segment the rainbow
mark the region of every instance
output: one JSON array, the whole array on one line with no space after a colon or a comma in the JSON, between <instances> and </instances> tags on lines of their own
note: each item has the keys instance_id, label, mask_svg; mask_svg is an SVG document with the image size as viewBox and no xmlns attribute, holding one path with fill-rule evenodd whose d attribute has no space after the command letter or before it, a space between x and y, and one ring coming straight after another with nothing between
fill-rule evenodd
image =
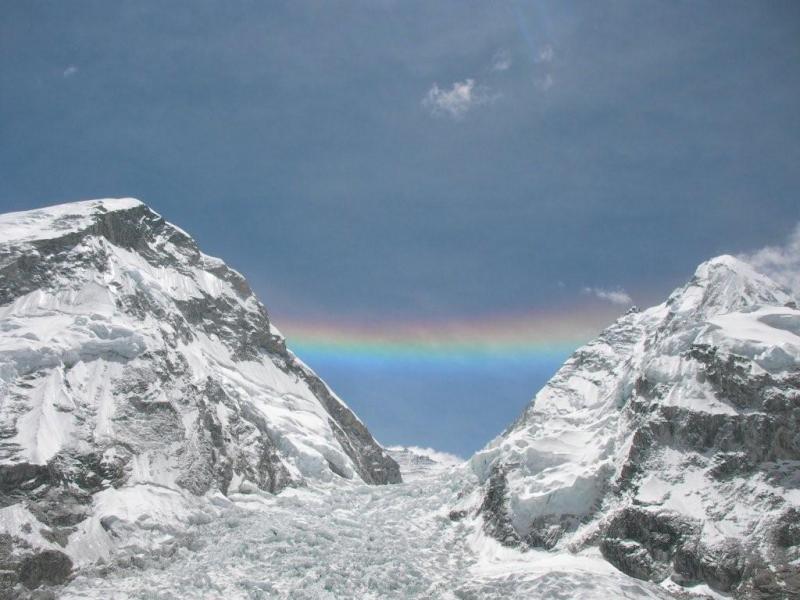
<instances>
[{"instance_id":1,"label":"rainbow","mask_svg":"<svg viewBox=\"0 0 800 600\"><path fill-rule=\"evenodd\" d=\"M284 319L281 328L287 339L287 345L300 356L312 362L354 362L388 364L473 365L477 363L562 361L578 347L593 337L620 314L618 308L587 306L560 311L541 311L525 314L477 315L473 317L440 321L388 321L384 319L338 320Z\"/></svg>"}]
</instances>

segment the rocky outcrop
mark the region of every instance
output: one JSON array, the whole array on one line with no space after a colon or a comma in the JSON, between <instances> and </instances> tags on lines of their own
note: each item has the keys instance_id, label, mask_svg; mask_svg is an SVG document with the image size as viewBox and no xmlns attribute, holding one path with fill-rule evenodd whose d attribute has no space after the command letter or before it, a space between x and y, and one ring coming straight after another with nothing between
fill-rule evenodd
<instances>
[{"instance_id":1,"label":"rocky outcrop","mask_svg":"<svg viewBox=\"0 0 800 600\"><path fill-rule=\"evenodd\" d=\"M14 599L27 596L26 591L34 590L43 586L51 586L63 584L68 581L73 569L73 562L65 553L57 550L46 550L38 551L33 548L22 539L6 534L0 534L0 599Z\"/></svg>"},{"instance_id":2,"label":"rocky outcrop","mask_svg":"<svg viewBox=\"0 0 800 600\"><path fill-rule=\"evenodd\" d=\"M54 585L64 583L68 578L72 570L72 561L65 553L54 550L46 550L41 552L27 556L21 561L18 572L20 582L29 589L34 589L43 584Z\"/></svg>"},{"instance_id":3,"label":"rocky outcrop","mask_svg":"<svg viewBox=\"0 0 800 600\"><path fill-rule=\"evenodd\" d=\"M694 559L694 554L686 549L695 544L699 529L698 525L687 521L678 513L655 510L650 510L628 506L616 512L604 528L599 547L604 557L620 570L636 578L663 581L672 571L673 560L678 567L675 569L683 575L686 565ZM696 577L689 580L694 582Z\"/></svg>"},{"instance_id":4,"label":"rocky outcrop","mask_svg":"<svg viewBox=\"0 0 800 600\"><path fill-rule=\"evenodd\" d=\"M505 546L519 546L522 541L511 521L508 511L508 499L506 473L503 465L496 465L493 469L485 490L479 512L483 517L484 531Z\"/></svg>"}]
</instances>

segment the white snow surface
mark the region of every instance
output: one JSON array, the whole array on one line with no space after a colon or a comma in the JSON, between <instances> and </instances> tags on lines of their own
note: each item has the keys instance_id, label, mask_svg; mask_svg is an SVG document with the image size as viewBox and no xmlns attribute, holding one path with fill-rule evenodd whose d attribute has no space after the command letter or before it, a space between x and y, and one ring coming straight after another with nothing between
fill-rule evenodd
<instances>
[{"instance_id":1,"label":"white snow surface","mask_svg":"<svg viewBox=\"0 0 800 600\"><path fill-rule=\"evenodd\" d=\"M15 458L42 465L59 451L68 447L79 449L91 440L114 437L115 398L108 388L122 373L122 366L148 351L164 349L164 336L179 336L166 319L147 313L143 319L119 310L118 297L141 292L166 313L175 313L174 301L221 297L246 309L256 309L254 297L244 298L214 273L192 266L182 272L168 266L154 266L135 253L117 246L100 237L87 237L71 250L76 260L98 251L105 257L104 270L78 269L68 280L54 281L50 288L33 291L0 308L0 388L10 397L15 396L21 381L31 375L32 390L26 386L27 410L14 416L3 410L3 417L16 417L17 436ZM184 376L188 383L200 384L210 376L268 420L281 448L290 456L294 475L330 478L329 460L350 476L355 473L348 457L342 452L328 424L329 415L305 383L287 374L266 357L248 361L234 360L222 340L197 332L194 339L181 342L177 353L189 364ZM43 239L87 226L97 209L122 210L142 205L135 199L78 202L29 212L6 214L0 220L1 240ZM137 475L140 480L170 484L173 465L149 463L149 468ZM77 426L75 411L81 405L96 418L84 425L86 435L73 435ZM173 407L179 405L164 389L154 389L148 402L170 402ZM187 436L196 425L197 414L181 413ZM180 253L165 243L166 251L180 261ZM150 461L145 452L139 458ZM211 263L217 259L202 257Z\"/></svg>"},{"instance_id":2,"label":"white snow surface","mask_svg":"<svg viewBox=\"0 0 800 600\"><path fill-rule=\"evenodd\" d=\"M531 598L594 600L599 598L640 599L665 599L673 596L657 585L632 579L617 571L592 550L576 555L568 553L524 552L504 547L483 535L474 516L455 523L448 518L447 507L456 503L463 489L476 486L475 478L466 468L431 461L417 466L416 477L399 485L376 487L353 482L314 485L306 488L286 490L279 495L259 494L235 494L220 508L220 515L164 542L158 554L135 548L120 553L111 565L82 573L58 596L65 600L91 599L106 600L250 599L333 600L437 599L441 600Z\"/></svg>"}]
</instances>

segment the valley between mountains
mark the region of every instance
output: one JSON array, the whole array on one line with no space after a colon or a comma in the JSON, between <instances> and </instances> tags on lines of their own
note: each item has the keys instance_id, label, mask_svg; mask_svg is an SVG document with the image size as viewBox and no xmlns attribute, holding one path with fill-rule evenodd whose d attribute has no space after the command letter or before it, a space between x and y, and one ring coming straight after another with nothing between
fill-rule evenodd
<instances>
[{"instance_id":1,"label":"valley between mountains","mask_svg":"<svg viewBox=\"0 0 800 600\"><path fill-rule=\"evenodd\" d=\"M743 260L723 255L700 265L691 279L655 308L628 311L594 340L574 352L514 423L466 462L425 448L383 448L359 418L290 348L242 276L219 259L205 255L190 236L135 199L103 199L0 215L0 598L176 599L181 598L374 598L491 599L498 598L800 598L800 312L795 294Z\"/></svg>"},{"instance_id":2,"label":"valley between mountains","mask_svg":"<svg viewBox=\"0 0 800 600\"><path fill-rule=\"evenodd\" d=\"M374 600L389 598L494 599L513 598L672 598L668 592L654 584L632 579L610 566L597 551L577 555L508 549L484 533L474 518L457 519L447 508L456 504L465 487L477 485L474 476L452 459L432 460L424 449L395 449L391 452L408 475L403 483L379 487L350 482L286 490L280 494L232 494L228 499L218 498L214 511L193 517L195 522L187 533L179 534L155 553L132 553L119 558L114 564L88 570L67 586L61 597L74 600L85 599L157 598L167 600L211 598L254 599L278 598L312 600L355 598Z\"/></svg>"}]
</instances>

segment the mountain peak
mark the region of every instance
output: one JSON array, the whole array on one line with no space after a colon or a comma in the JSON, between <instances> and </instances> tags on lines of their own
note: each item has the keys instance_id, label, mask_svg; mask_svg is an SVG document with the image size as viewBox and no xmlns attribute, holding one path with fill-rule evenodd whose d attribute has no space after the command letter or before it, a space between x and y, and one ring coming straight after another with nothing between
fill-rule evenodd
<instances>
[{"instance_id":1,"label":"mountain peak","mask_svg":"<svg viewBox=\"0 0 800 600\"><path fill-rule=\"evenodd\" d=\"M695 271L694 277L700 280L710 280L722 277L732 277L756 279L769 279L762 274L758 272L748 263L740 259L728 254L723 254L708 260L700 264Z\"/></svg>"},{"instance_id":2,"label":"mountain peak","mask_svg":"<svg viewBox=\"0 0 800 600\"><path fill-rule=\"evenodd\" d=\"M50 206L32 210L8 213L0 215L0 243L13 243L57 238L67 234L77 232L90 227L106 214L135 209L146 208L148 212L158 215L139 200L132 198L108 198L73 202Z\"/></svg>"},{"instance_id":3,"label":"mountain peak","mask_svg":"<svg viewBox=\"0 0 800 600\"><path fill-rule=\"evenodd\" d=\"M698 266L691 280L684 286L675 290L666 302L672 313L702 319L734 311L751 309L763 305L784 305L792 301L792 296L784 287L766 275L757 271L748 263L730 255L721 255L704 262Z\"/></svg>"}]
</instances>

